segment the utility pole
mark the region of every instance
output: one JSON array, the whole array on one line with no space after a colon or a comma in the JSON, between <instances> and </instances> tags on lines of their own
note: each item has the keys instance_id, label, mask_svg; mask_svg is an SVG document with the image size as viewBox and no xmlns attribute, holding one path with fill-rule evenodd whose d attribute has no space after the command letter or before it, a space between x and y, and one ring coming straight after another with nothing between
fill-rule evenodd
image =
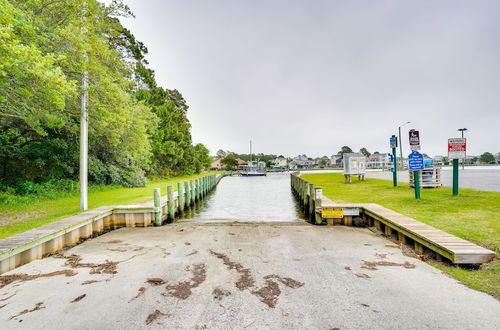
<instances>
[{"instance_id":1,"label":"utility pole","mask_svg":"<svg viewBox=\"0 0 500 330\"><path fill-rule=\"evenodd\" d=\"M404 169L404 165L402 151L402 146L401 131L401 127L402 127L412 122L409 121L403 124L398 127L399 133L399 138L400 156L400 166L402 170Z\"/></svg>"},{"instance_id":2,"label":"utility pole","mask_svg":"<svg viewBox=\"0 0 500 330\"><path fill-rule=\"evenodd\" d=\"M461 137L464 138L464 131L465 131L469 130L466 128L462 128L457 130L461 132ZM462 169L464 170L465 161L465 157L463 160L462 158Z\"/></svg>"},{"instance_id":3,"label":"utility pole","mask_svg":"<svg viewBox=\"0 0 500 330\"><path fill-rule=\"evenodd\" d=\"M84 67L82 75L82 87L81 110L80 135L80 210L85 212L88 208L88 115L87 111L88 89L88 77L87 68ZM86 10L86 4L84 1L83 6L83 20L85 20ZM87 54L84 52L84 65L86 65L87 59ZM85 25L82 28L82 34L85 34Z\"/></svg>"}]
</instances>

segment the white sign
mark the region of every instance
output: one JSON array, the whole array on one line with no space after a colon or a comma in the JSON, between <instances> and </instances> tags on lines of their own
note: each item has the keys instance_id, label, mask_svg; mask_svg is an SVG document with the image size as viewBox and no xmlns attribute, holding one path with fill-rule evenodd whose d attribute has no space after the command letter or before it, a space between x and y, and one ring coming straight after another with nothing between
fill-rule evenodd
<instances>
[{"instance_id":1,"label":"white sign","mask_svg":"<svg viewBox=\"0 0 500 330\"><path fill-rule=\"evenodd\" d=\"M466 157L466 138L451 138L449 139L448 140L448 158L451 159L465 159Z\"/></svg>"},{"instance_id":2,"label":"white sign","mask_svg":"<svg viewBox=\"0 0 500 330\"><path fill-rule=\"evenodd\" d=\"M409 131L409 140L410 150L415 151L419 150L421 149L420 144L419 132L413 129Z\"/></svg>"}]
</instances>

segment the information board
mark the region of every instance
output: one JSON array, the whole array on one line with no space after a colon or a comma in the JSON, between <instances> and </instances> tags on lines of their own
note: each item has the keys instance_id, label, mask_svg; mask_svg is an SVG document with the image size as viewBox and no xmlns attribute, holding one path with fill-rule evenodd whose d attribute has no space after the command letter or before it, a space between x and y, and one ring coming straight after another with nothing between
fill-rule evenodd
<instances>
[{"instance_id":1,"label":"information board","mask_svg":"<svg viewBox=\"0 0 500 330\"><path fill-rule=\"evenodd\" d=\"M419 131L413 129L409 131L409 142L410 148L412 151L419 150L421 149L420 144Z\"/></svg>"},{"instance_id":2,"label":"information board","mask_svg":"<svg viewBox=\"0 0 500 330\"><path fill-rule=\"evenodd\" d=\"M413 151L408 157L408 166L410 171L416 171L423 170L424 168L424 162L423 155L416 151Z\"/></svg>"},{"instance_id":3,"label":"information board","mask_svg":"<svg viewBox=\"0 0 500 330\"><path fill-rule=\"evenodd\" d=\"M397 148L398 145L397 138L396 136L392 136L390 139L390 148Z\"/></svg>"},{"instance_id":4,"label":"information board","mask_svg":"<svg viewBox=\"0 0 500 330\"><path fill-rule=\"evenodd\" d=\"M465 159L466 157L466 138L449 138L448 141L448 158L451 159Z\"/></svg>"}]
</instances>

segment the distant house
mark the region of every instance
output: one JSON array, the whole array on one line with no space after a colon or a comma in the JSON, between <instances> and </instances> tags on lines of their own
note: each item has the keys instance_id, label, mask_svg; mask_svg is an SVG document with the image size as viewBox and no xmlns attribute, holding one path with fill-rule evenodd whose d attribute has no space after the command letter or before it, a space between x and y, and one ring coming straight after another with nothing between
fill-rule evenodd
<instances>
[{"instance_id":1,"label":"distant house","mask_svg":"<svg viewBox=\"0 0 500 330\"><path fill-rule=\"evenodd\" d=\"M432 158L434 166L435 165L443 165L444 156L438 155L437 155Z\"/></svg>"},{"instance_id":2,"label":"distant house","mask_svg":"<svg viewBox=\"0 0 500 330\"><path fill-rule=\"evenodd\" d=\"M497 163L500 163L500 152L499 152L495 154L494 155L495 159Z\"/></svg>"},{"instance_id":3,"label":"distant house","mask_svg":"<svg viewBox=\"0 0 500 330\"><path fill-rule=\"evenodd\" d=\"M274 168L280 169L284 169L288 168L288 162L286 158L282 157L278 157L272 161L273 165L271 166Z\"/></svg>"},{"instance_id":4,"label":"distant house","mask_svg":"<svg viewBox=\"0 0 500 330\"><path fill-rule=\"evenodd\" d=\"M331 167L341 167L343 166L342 159L342 155L336 154L331 156L329 161L327 165Z\"/></svg>"},{"instance_id":5,"label":"distant house","mask_svg":"<svg viewBox=\"0 0 500 330\"><path fill-rule=\"evenodd\" d=\"M266 165L266 163L262 161L251 161L247 162L241 161L243 162L239 165L238 169L245 170L253 170L258 169L256 170L261 170L265 169Z\"/></svg>"},{"instance_id":6,"label":"distant house","mask_svg":"<svg viewBox=\"0 0 500 330\"><path fill-rule=\"evenodd\" d=\"M467 155L464 161L464 164L471 165L476 164L478 162L478 158L480 157L476 156L469 156Z\"/></svg>"},{"instance_id":7,"label":"distant house","mask_svg":"<svg viewBox=\"0 0 500 330\"><path fill-rule=\"evenodd\" d=\"M223 170L223 166L221 165L221 161L225 158L218 158L212 161L210 169L213 170ZM241 169L242 166L246 166L247 164L247 162L237 158L238 164L237 168L240 169Z\"/></svg>"},{"instance_id":8,"label":"distant house","mask_svg":"<svg viewBox=\"0 0 500 330\"><path fill-rule=\"evenodd\" d=\"M372 168L385 168L390 167L391 163L390 157L389 154L385 153L375 153L371 155L370 155L367 160L367 167Z\"/></svg>"},{"instance_id":9,"label":"distant house","mask_svg":"<svg viewBox=\"0 0 500 330\"><path fill-rule=\"evenodd\" d=\"M315 166L315 162L311 160L310 161L306 155L300 155L296 157L290 162L289 167L292 169L305 169L312 168Z\"/></svg>"},{"instance_id":10,"label":"distant house","mask_svg":"<svg viewBox=\"0 0 500 330\"><path fill-rule=\"evenodd\" d=\"M214 160L213 160L211 164L210 170L222 170L221 162L222 158L218 158Z\"/></svg>"}]
</instances>

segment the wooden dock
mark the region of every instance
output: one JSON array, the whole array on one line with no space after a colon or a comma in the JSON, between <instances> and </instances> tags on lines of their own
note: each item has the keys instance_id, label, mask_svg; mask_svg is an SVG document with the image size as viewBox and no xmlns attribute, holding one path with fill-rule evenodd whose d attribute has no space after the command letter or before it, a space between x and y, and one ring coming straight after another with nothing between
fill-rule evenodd
<instances>
[{"instance_id":1,"label":"wooden dock","mask_svg":"<svg viewBox=\"0 0 500 330\"><path fill-rule=\"evenodd\" d=\"M416 252L421 254L427 252L433 255L436 259L440 260L444 258L455 264L481 264L486 263L494 259L496 255L493 251L486 249L475 244L420 222L414 219L373 203L361 204L338 204L322 195L321 187L316 187L302 178L295 172L292 176L292 190L301 203L310 220L316 224L344 225L353 226L353 216L361 219L369 226L374 227L390 238L414 248ZM319 193L321 198L316 198Z\"/></svg>"},{"instance_id":2,"label":"wooden dock","mask_svg":"<svg viewBox=\"0 0 500 330\"><path fill-rule=\"evenodd\" d=\"M174 192L171 186L167 187L168 194L164 196L159 196L159 188L155 191L154 201L139 205L113 206L105 206L94 209L0 240L0 274L4 273L33 260L40 259L45 255L56 252L67 246L75 245L81 240L112 230L124 227L147 227L151 225L160 225L166 221L171 220L176 216L202 199L215 187L225 174L205 176L178 184L178 191Z\"/></svg>"}]
</instances>

